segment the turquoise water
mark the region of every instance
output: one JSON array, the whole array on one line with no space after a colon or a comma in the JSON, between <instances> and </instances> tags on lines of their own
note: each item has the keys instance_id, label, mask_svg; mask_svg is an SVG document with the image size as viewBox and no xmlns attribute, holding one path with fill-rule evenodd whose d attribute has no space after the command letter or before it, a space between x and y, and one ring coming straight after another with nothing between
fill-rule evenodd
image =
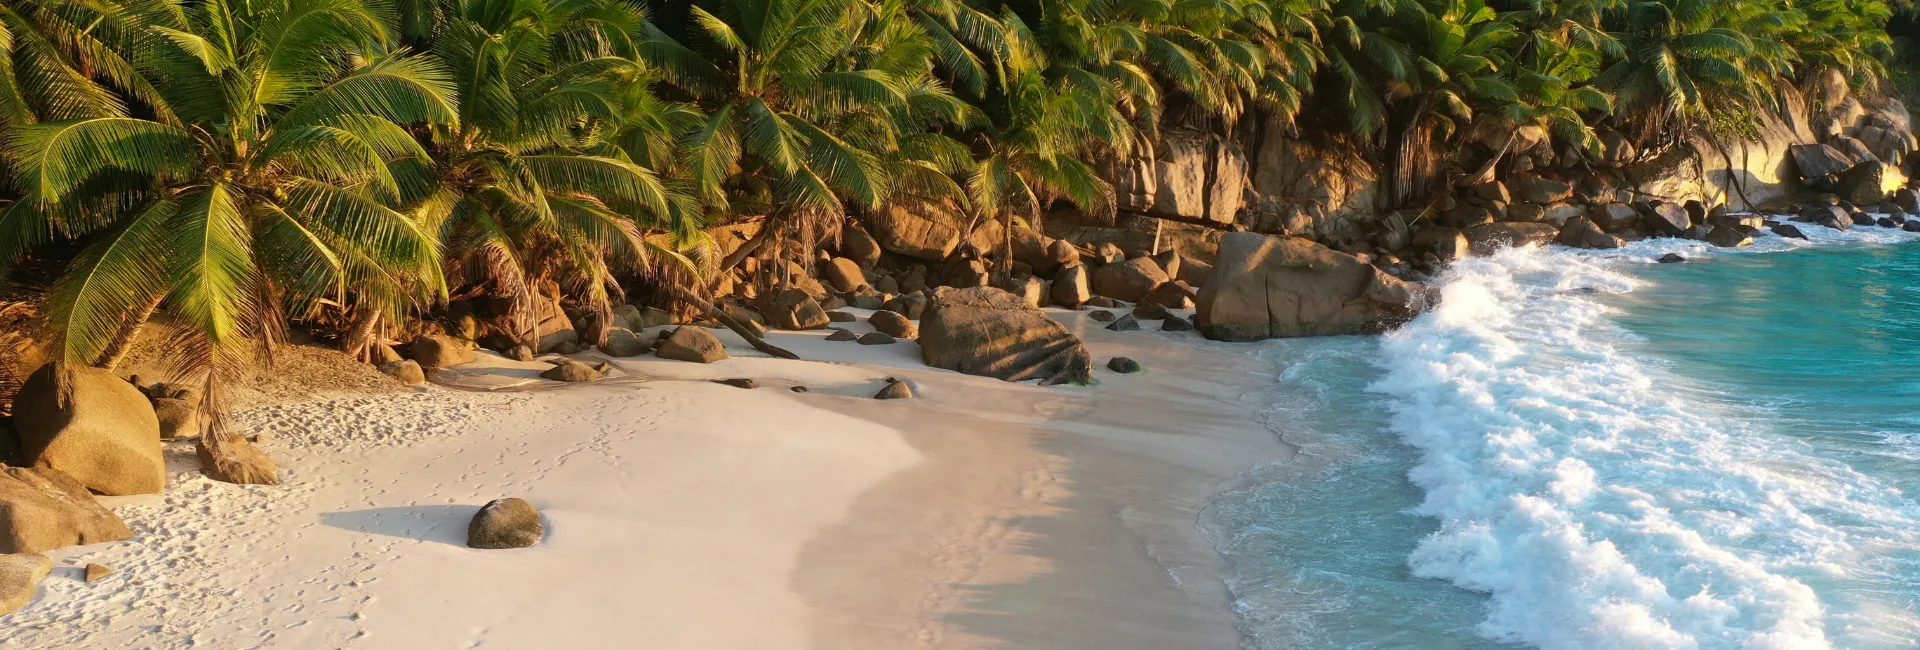
<instances>
[{"instance_id":1,"label":"turquoise water","mask_svg":"<svg viewBox=\"0 0 1920 650\"><path fill-rule=\"evenodd\" d=\"M1230 564L1230 583L1250 646L1261 648L1920 648L1920 358L1920 240L1884 229L1810 229L1811 243L1763 237L1747 250L1717 251L1689 241L1642 242L1622 251L1517 250L1460 263L1437 282L1445 296L1442 307L1385 337L1273 341L1256 352L1276 369L1269 425L1302 450L1297 459L1261 468L1208 505L1201 523ZM1652 264L1666 251L1694 257L1688 264Z\"/></svg>"}]
</instances>

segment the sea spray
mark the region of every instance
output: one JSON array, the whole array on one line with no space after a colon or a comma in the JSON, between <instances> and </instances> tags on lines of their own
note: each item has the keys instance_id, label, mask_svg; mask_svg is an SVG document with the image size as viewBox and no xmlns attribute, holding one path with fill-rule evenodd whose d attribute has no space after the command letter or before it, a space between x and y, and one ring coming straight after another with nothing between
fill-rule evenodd
<instances>
[{"instance_id":1,"label":"sea spray","mask_svg":"<svg viewBox=\"0 0 1920 650\"><path fill-rule=\"evenodd\" d=\"M1477 631L1488 638L1554 648L1835 648L1833 608L1875 609L1873 603L1824 601L1809 580L1843 578L1860 559L1862 545L1907 544L1897 531L1915 530L1907 500L1880 482L1842 464L1807 455L1793 442L1752 426L1727 403L1679 396L1703 394L1622 349L1632 336L1611 322L1598 293L1631 291L1643 284L1616 268L1623 261L1679 245L1698 255L1721 253L1677 243L1649 245L1609 256L1523 248L1459 262L1440 280L1444 298L1438 309L1383 338L1376 364L1384 374L1370 388L1389 397L1390 428L1419 455L1407 477L1426 495L1413 512L1437 520L1439 528L1420 541L1407 559L1416 577L1435 578L1490 596ZM1767 237L1760 251L1801 245ZM1881 607L1887 615L1914 616L1898 607Z\"/></svg>"}]
</instances>

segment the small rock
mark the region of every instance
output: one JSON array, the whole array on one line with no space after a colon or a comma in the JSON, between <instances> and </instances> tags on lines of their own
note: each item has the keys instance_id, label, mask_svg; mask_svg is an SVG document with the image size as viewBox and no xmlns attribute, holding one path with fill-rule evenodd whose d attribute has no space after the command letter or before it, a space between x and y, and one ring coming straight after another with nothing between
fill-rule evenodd
<instances>
[{"instance_id":1,"label":"small rock","mask_svg":"<svg viewBox=\"0 0 1920 650\"><path fill-rule=\"evenodd\" d=\"M602 372L580 361L571 359L566 359L558 362L555 366L541 373L539 377L550 380L573 383L581 383L594 381L602 378Z\"/></svg>"},{"instance_id":2,"label":"small rock","mask_svg":"<svg viewBox=\"0 0 1920 650\"><path fill-rule=\"evenodd\" d=\"M463 364L473 361L474 357L472 350L465 342L442 335L429 335L416 338L410 345L411 358L418 362L424 370Z\"/></svg>"},{"instance_id":3,"label":"small rock","mask_svg":"<svg viewBox=\"0 0 1920 650\"><path fill-rule=\"evenodd\" d=\"M1119 317L1108 325L1106 329L1113 331L1136 331L1140 329L1140 325L1137 319L1130 314Z\"/></svg>"},{"instance_id":4,"label":"small rock","mask_svg":"<svg viewBox=\"0 0 1920 650\"><path fill-rule=\"evenodd\" d=\"M1681 263L1686 261L1685 257L1676 253L1668 253L1657 259L1658 263L1666 264L1677 263Z\"/></svg>"},{"instance_id":5,"label":"small rock","mask_svg":"<svg viewBox=\"0 0 1920 650\"><path fill-rule=\"evenodd\" d=\"M92 583L104 578L113 573L111 568L95 563L90 563L85 566L85 574L84 581L87 583Z\"/></svg>"},{"instance_id":6,"label":"small rock","mask_svg":"<svg viewBox=\"0 0 1920 650\"><path fill-rule=\"evenodd\" d=\"M1178 317L1170 317L1163 321L1161 330L1170 332L1189 331L1193 330L1194 326L1191 322L1184 318Z\"/></svg>"},{"instance_id":7,"label":"small rock","mask_svg":"<svg viewBox=\"0 0 1920 650\"><path fill-rule=\"evenodd\" d=\"M199 427L198 410L195 404L182 399L161 397L153 400L155 414L159 422L161 439L188 438L199 435L200 431ZM415 372L419 372L417 363L411 361L403 361L399 363L414 364Z\"/></svg>"},{"instance_id":8,"label":"small rock","mask_svg":"<svg viewBox=\"0 0 1920 650\"><path fill-rule=\"evenodd\" d=\"M1171 317L1166 306L1156 303L1142 302L1137 304L1131 315L1135 318L1141 320L1163 320Z\"/></svg>"},{"instance_id":9,"label":"small rock","mask_svg":"<svg viewBox=\"0 0 1920 650\"><path fill-rule=\"evenodd\" d=\"M1806 240L1807 236L1795 226L1791 224L1779 224L1772 227L1771 231L1784 238L1792 238Z\"/></svg>"},{"instance_id":10,"label":"small rock","mask_svg":"<svg viewBox=\"0 0 1920 650\"><path fill-rule=\"evenodd\" d=\"M383 364L378 368L381 372L404 384L411 385L425 383L425 373L418 362L411 360L402 360ZM172 436L166 436L163 430L163 438L169 438ZM156 404L156 415L159 411L158 404Z\"/></svg>"},{"instance_id":11,"label":"small rock","mask_svg":"<svg viewBox=\"0 0 1920 650\"><path fill-rule=\"evenodd\" d=\"M1102 308L1117 308L1122 305L1115 299L1105 296L1095 296L1084 303L1088 306Z\"/></svg>"},{"instance_id":12,"label":"small rock","mask_svg":"<svg viewBox=\"0 0 1920 650\"><path fill-rule=\"evenodd\" d=\"M625 358L638 356L652 351L652 347L643 339L633 331L622 328L615 328L608 332L608 342L606 346L602 346L601 350L609 356Z\"/></svg>"},{"instance_id":13,"label":"small rock","mask_svg":"<svg viewBox=\"0 0 1920 650\"><path fill-rule=\"evenodd\" d=\"M563 341L552 346L551 351L558 354L565 355L571 355L580 352L579 346L575 343L570 341Z\"/></svg>"},{"instance_id":14,"label":"small rock","mask_svg":"<svg viewBox=\"0 0 1920 650\"><path fill-rule=\"evenodd\" d=\"M857 321L857 317L853 314L842 311L831 311L826 314L828 318L829 322L841 323Z\"/></svg>"},{"instance_id":15,"label":"small rock","mask_svg":"<svg viewBox=\"0 0 1920 650\"><path fill-rule=\"evenodd\" d=\"M37 554L9 554L0 556L0 615L10 613L23 607L31 601L36 592L37 583L52 571L52 563L49 557Z\"/></svg>"},{"instance_id":16,"label":"small rock","mask_svg":"<svg viewBox=\"0 0 1920 650\"><path fill-rule=\"evenodd\" d=\"M849 330L835 328L832 333L827 336L826 340L839 342L859 340L859 336Z\"/></svg>"},{"instance_id":17,"label":"small rock","mask_svg":"<svg viewBox=\"0 0 1920 650\"><path fill-rule=\"evenodd\" d=\"M731 386L744 389L752 389L757 388L757 382L751 378L730 378L726 379L721 379L711 380L715 383Z\"/></svg>"},{"instance_id":18,"label":"small rock","mask_svg":"<svg viewBox=\"0 0 1920 650\"><path fill-rule=\"evenodd\" d=\"M1090 312L1088 317L1092 320L1099 322L1112 322L1115 318L1114 312L1099 310L1095 310Z\"/></svg>"},{"instance_id":19,"label":"small rock","mask_svg":"<svg viewBox=\"0 0 1920 650\"><path fill-rule=\"evenodd\" d=\"M1114 357L1107 365L1110 370L1121 373L1128 374L1140 372L1142 369L1141 365L1136 361L1126 357Z\"/></svg>"},{"instance_id":20,"label":"small rock","mask_svg":"<svg viewBox=\"0 0 1920 650\"><path fill-rule=\"evenodd\" d=\"M516 361L527 362L535 360L535 356L531 348L525 345L517 345L509 352L507 356Z\"/></svg>"},{"instance_id":21,"label":"small rock","mask_svg":"<svg viewBox=\"0 0 1920 650\"><path fill-rule=\"evenodd\" d=\"M790 389L791 391L797 393L806 393L810 391L807 386L801 385L791 386Z\"/></svg>"},{"instance_id":22,"label":"small rock","mask_svg":"<svg viewBox=\"0 0 1920 650\"><path fill-rule=\"evenodd\" d=\"M883 332L876 332L867 333L858 337L857 342L862 345L884 345L896 343L898 341L894 337Z\"/></svg>"},{"instance_id":23,"label":"small rock","mask_svg":"<svg viewBox=\"0 0 1920 650\"><path fill-rule=\"evenodd\" d=\"M537 509L524 499L517 498L496 499L479 509L469 523L468 547L480 549L508 549L529 547L540 541L544 533Z\"/></svg>"},{"instance_id":24,"label":"small rock","mask_svg":"<svg viewBox=\"0 0 1920 650\"><path fill-rule=\"evenodd\" d=\"M1910 232L1920 232L1920 219L1913 219L1905 222L1902 226L1902 230Z\"/></svg>"},{"instance_id":25,"label":"small rock","mask_svg":"<svg viewBox=\"0 0 1920 650\"><path fill-rule=\"evenodd\" d=\"M905 382L896 380L891 382L874 396L874 399L884 400L897 399L905 399L914 398L915 395L910 386Z\"/></svg>"}]
</instances>

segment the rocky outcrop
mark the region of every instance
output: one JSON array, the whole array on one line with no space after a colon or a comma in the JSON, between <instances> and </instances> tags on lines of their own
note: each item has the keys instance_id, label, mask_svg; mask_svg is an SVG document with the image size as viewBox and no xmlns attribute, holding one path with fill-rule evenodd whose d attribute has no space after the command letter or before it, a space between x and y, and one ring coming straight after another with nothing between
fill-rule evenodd
<instances>
[{"instance_id":1,"label":"rocky outcrop","mask_svg":"<svg viewBox=\"0 0 1920 650\"><path fill-rule=\"evenodd\" d=\"M409 356L420 365L423 370L430 370L473 362L474 358L473 347L467 342L443 335L426 335L417 338L408 346Z\"/></svg>"},{"instance_id":2,"label":"rocky outcrop","mask_svg":"<svg viewBox=\"0 0 1920 650\"><path fill-rule=\"evenodd\" d=\"M804 291L797 289L790 289L781 293L764 305L764 311L769 325L775 328L789 330L810 330L825 327L830 321L824 310L815 300Z\"/></svg>"},{"instance_id":3,"label":"rocky outcrop","mask_svg":"<svg viewBox=\"0 0 1920 650\"><path fill-rule=\"evenodd\" d=\"M1137 301L1143 296L1168 280L1167 276L1151 258L1139 257L1120 263L1103 265L1092 273L1092 290L1096 294L1130 302Z\"/></svg>"},{"instance_id":4,"label":"rocky outcrop","mask_svg":"<svg viewBox=\"0 0 1920 650\"><path fill-rule=\"evenodd\" d=\"M883 249L903 255L929 261L941 261L960 244L961 234L951 211L929 205L907 206L896 204L874 212L868 217L875 237Z\"/></svg>"},{"instance_id":5,"label":"rocky outcrop","mask_svg":"<svg viewBox=\"0 0 1920 650\"><path fill-rule=\"evenodd\" d=\"M1462 233L1469 243L1471 253L1475 255L1490 255L1503 248L1518 247L1532 245L1543 245L1553 242L1558 237L1560 229L1549 223L1506 222L1502 223L1486 224L1465 229Z\"/></svg>"},{"instance_id":6,"label":"rocky outcrop","mask_svg":"<svg viewBox=\"0 0 1920 650\"><path fill-rule=\"evenodd\" d=\"M38 553L70 546L108 542L129 538L131 533L123 521L95 499L85 486L57 469L6 467L0 470L0 554Z\"/></svg>"},{"instance_id":7,"label":"rocky outcrop","mask_svg":"<svg viewBox=\"0 0 1920 650\"><path fill-rule=\"evenodd\" d=\"M1608 249L1619 248L1623 243L1621 239L1607 233L1585 217L1577 217L1568 221L1560 230L1558 242L1569 247L1595 249Z\"/></svg>"},{"instance_id":8,"label":"rocky outcrop","mask_svg":"<svg viewBox=\"0 0 1920 650\"><path fill-rule=\"evenodd\" d=\"M20 442L22 455L30 465L60 470L91 490L107 495L156 494L165 487L167 473L161 450L159 422L148 397L131 384L104 369L70 366L65 395L58 387L52 363L32 373L15 396L13 424Z\"/></svg>"},{"instance_id":9,"label":"rocky outcrop","mask_svg":"<svg viewBox=\"0 0 1920 650\"><path fill-rule=\"evenodd\" d=\"M515 498L493 500L479 509L470 521L467 544L470 548L483 549L512 549L529 547L539 542L544 534L538 510L524 499Z\"/></svg>"},{"instance_id":10,"label":"rocky outcrop","mask_svg":"<svg viewBox=\"0 0 1920 650\"><path fill-rule=\"evenodd\" d=\"M1058 272L1050 289L1050 298L1053 303L1063 307L1078 308L1092 298L1088 270L1084 265L1075 264L1063 268Z\"/></svg>"},{"instance_id":11,"label":"rocky outcrop","mask_svg":"<svg viewBox=\"0 0 1920 650\"><path fill-rule=\"evenodd\" d=\"M231 433L221 433L216 430L201 436L197 443L196 452L201 462L203 473L217 481L247 485L274 485L278 483L277 464L244 437Z\"/></svg>"},{"instance_id":12,"label":"rocky outcrop","mask_svg":"<svg viewBox=\"0 0 1920 650\"><path fill-rule=\"evenodd\" d=\"M924 362L931 366L1011 381L1037 379L1046 385L1070 382L1083 383L1091 378L1091 358L1081 341L1064 327L1018 297L996 288L981 287L966 289L943 288L936 292L921 322L919 341Z\"/></svg>"},{"instance_id":13,"label":"rocky outcrop","mask_svg":"<svg viewBox=\"0 0 1920 650\"><path fill-rule=\"evenodd\" d=\"M891 311L876 311L868 318L868 322L875 330L897 338L912 339L918 337L918 326L904 315Z\"/></svg>"},{"instance_id":14,"label":"rocky outcrop","mask_svg":"<svg viewBox=\"0 0 1920 650\"><path fill-rule=\"evenodd\" d=\"M1434 300L1429 290L1397 279L1357 258L1302 239L1233 232L1224 237L1213 273L1199 291L1196 324L1202 334L1214 340L1245 341L1285 337L1376 333L1409 320Z\"/></svg>"}]
</instances>

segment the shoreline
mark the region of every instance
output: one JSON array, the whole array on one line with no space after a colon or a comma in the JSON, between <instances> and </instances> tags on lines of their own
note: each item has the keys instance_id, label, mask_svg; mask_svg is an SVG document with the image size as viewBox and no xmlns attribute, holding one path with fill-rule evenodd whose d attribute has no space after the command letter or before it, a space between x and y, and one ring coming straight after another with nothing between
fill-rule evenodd
<instances>
[{"instance_id":1,"label":"shoreline","mask_svg":"<svg viewBox=\"0 0 1920 650\"><path fill-rule=\"evenodd\" d=\"M1254 463L1285 458L1287 450L1240 399L1262 380L1254 356L1192 335L1114 334L1076 312L1049 310L1085 340L1097 359L1131 355L1149 370L1132 376L1099 371L1100 386L1039 388L923 367L914 342L874 347L825 342L821 332L773 334L809 362L740 355L709 366L639 357L613 361L632 378L545 390L463 391L436 388L269 403L239 413L284 469L282 486L235 486L200 477L190 442L169 443L170 486L161 496L105 499L135 530L131 541L55 550L56 569L32 605L4 619L5 647L515 647L564 641L576 647L615 647L635 634L671 648L1084 648L1238 647L1240 640L1218 554L1197 527L1200 507ZM481 503L505 496L524 496L541 508L548 536L532 549L478 552L463 547L466 520ZM535 368L484 354L475 370L506 386ZM921 399L888 402L867 399L890 375L911 381ZM93 585L69 578L88 561L109 565L117 574ZM749 391L702 380L745 376L761 382ZM756 612L753 627L728 623L742 611Z\"/></svg>"}]
</instances>

